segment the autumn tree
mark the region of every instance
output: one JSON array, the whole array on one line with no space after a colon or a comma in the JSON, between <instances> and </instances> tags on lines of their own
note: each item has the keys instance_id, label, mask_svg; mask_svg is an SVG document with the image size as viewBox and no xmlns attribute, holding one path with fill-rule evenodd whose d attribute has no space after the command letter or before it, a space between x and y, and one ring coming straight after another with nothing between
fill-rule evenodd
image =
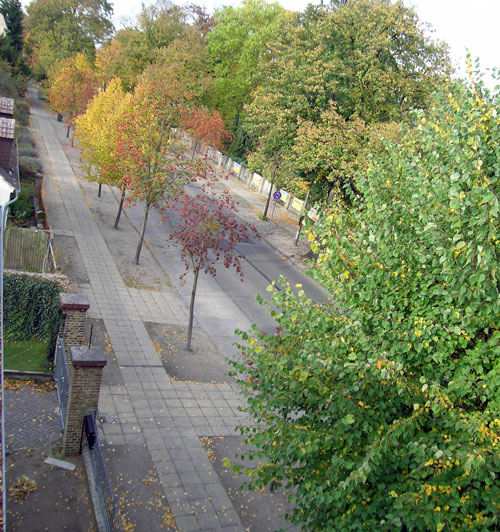
<instances>
[{"instance_id":1,"label":"autumn tree","mask_svg":"<svg viewBox=\"0 0 500 532\"><path fill-rule=\"evenodd\" d=\"M181 250L181 257L187 270L183 276L192 271L193 281L190 302L186 350L191 350L192 335L195 299L199 275L202 271L215 277L217 270L217 266L221 263L228 269L233 267L240 276L242 282L244 277L240 261L243 257L238 251L236 247L240 241L247 241L253 234L256 238L260 238L255 227L241 223L235 215L237 211L236 204L228 192L224 192L218 195L202 193L190 195L185 192L171 203L168 210L168 216L175 228L170 234L170 238Z\"/></svg>"},{"instance_id":2,"label":"autumn tree","mask_svg":"<svg viewBox=\"0 0 500 532\"><path fill-rule=\"evenodd\" d=\"M345 134L359 136L355 131L362 122L368 126L404 120L410 108L425 108L430 95L443 75L449 72L449 59L444 45L430 40L420 26L415 12L401 4L376 0L353 0L335 6L332 10L315 9L276 31L269 52L273 60L258 63L259 76L262 81L252 100L245 109L247 129L256 140L275 122L281 122L283 149L289 150L299 136L307 133L307 127L318 127L334 109L337 117L333 124L341 128L331 136L340 140ZM327 182L328 171L322 178L321 169L312 171L308 161L309 173L299 176L313 183L319 179ZM351 166L348 161L335 160L331 167ZM342 157L342 149L337 145L337 157ZM347 174L343 181L350 180ZM328 181L322 188L328 188Z\"/></svg>"},{"instance_id":3,"label":"autumn tree","mask_svg":"<svg viewBox=\"0 0 500 532\"><path fill-rule=\"evenodd\" d=\"M229 139L229 133L226 131L222 117L218 111L209 112L206 108L194 108L186 109L183 113L183 128L194 137L194 144L192 158L193 159L198 146L201 145L203 153L208 146L218 150L222 149L225 140Z\"/></svg>"},{"instance_id":4,"label":"autumn tree","mask_svg":"<svg viewBox=\"0 0 500 532\"><path fill-rule=\"evenodd\" d=\"M59 64L50 78L49 99L52 106L56 111L62 115L66 116L68 125L68 137L71 126L74 125L76 117L84 113L89 102L97 91L97 81L92 67L83 53L79 53L74 57L68 58L64 60Z\"/></svg>"},{"instance_id":5,"label":"autumn tree","mask_svg":"<svg viewBox=\"0 0 500 532\"><path fill-rule=\"evenodd\" d=\"M190 26L185 29L184 35L171 42L168 47L159 50L155 60L155 65L151 67L149 74L153 76L175 77L193 97L194 102L200 105L211 105L213 100L213 78L210 72L211 67L205 39L199 30Z\"/></svg>"},{"instance_id":6,"label":"autumn tree","mask_svg":"<svg viewBox=\"0 0 500 532\"><path fill-rule=\"evenodd\" d=\"M499 320L500 253L499 240L500 119L498 91L492 94L480 83L455 82L436 94L427 113L419 110L411 114L412 122L398 145L389 144L383 156L373 159L357 184L363 199L347 212L323 215L308 234L318 256L310 273L331 293L331 303L318 304L283 281L283 286L269 286L274 304L268 310L278 323L277 335L267 335L254 328L251 333L243 332L242 361L234 364L242 386L248 394L248 411L257 423L242 430L261 465L233 469L249 473L251 486L258 489L270 484L284 487L294 505L289 519L306 530L358 531L387 530L494 530L498 527L500 410Z\"/></svg>"},{"instance_id":7,"label":"autumn tree","mask_svg":"<svg viewBox=\"0 0 500 532\"><path fill-rule=\"evenodd\" d=\"M122 172L120 160L116 158L117 142L117 124L130 105L130 95L123 91L120 80L114 79L109 82L105 90L99 92L89 104L85 113L76 118L75 136L82 150L81 161L87 179L99 183L98 197L100 197L102 184L119 187L121 194L120 204L114 225L117 229L126 193L125 185L122 179Z\"/></svg>"},{"instance_id":8,"label":"autumn tree","mask_svg":"<svg viewBox=\"0 0 500 532\"><path fill-rule=\"evenodd\" d=\"M97 46L110 37L113 31L113 25L110 20L112 13L112 5L106 0L33 0L27 7L27 27L28 33L26 45L26 49L36 74L40 78L46 77L51 68L61 60L83 52L92 58Z\"/></svg>"},{"instance_id":9,"label":"autumn tree","mask_svg":"<svg viewBox=\"0 0 500 532\"><path fill-rule=\"evenodd\" d=\"M138 265L149 213L152 207L162 206L163 202L180 192L187 179L172 149L173 136L171 129L179 124L180 109L185 99L184 92L171 81L139 80L131 98L130 105L118 122L116 128L117 145L114 157L120 161L123 187L129 191L128 200L131 202L144 201L145 205L143 220L135 256L135 263Z\"/></svg>"}]
</instances>

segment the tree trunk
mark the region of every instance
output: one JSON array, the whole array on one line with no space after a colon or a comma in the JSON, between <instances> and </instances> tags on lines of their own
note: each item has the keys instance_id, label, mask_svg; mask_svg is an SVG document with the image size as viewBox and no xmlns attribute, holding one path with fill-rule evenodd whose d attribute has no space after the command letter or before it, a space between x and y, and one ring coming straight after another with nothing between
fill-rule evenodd
<instances>
[{"instance_id":1,"label":"tree trunk","mask_svg":"<svg viewBox=\"0 0 500 532\"><path fill-rule=\"evenodd\" d=\"M196 152L198 147L198 141L195 141L191 158L191 161L193 161L195 157Z\"/></svg>"},{"instance_id":2,"label":"tree trunk","mask_svg":"<svg viewBox=\"0 0 500 532\"><path fill-rule=\"evenodd\" d=\"M194 310L194 306L199 270L194 271L194 277L192 290L190 303L189 314L189 319L187 337L186 350L191 351L192 332L193 326Z\"/></svg>"},{"instance_id":3,"label":"tree trunk","mask_svg":"<svg viewBox=\"0 0 500 532\"><path fill-rule=\"evenodd\" d=\"M113 228L118 230L118 226L122 210L124 202L125 196L125 188L122 192L122 194L120 200L119 207L115 221Z\"/></svg>"},{"instance_id":4,"label":"tree trunk","mask_svg":"<svg viewBox=\"0 0 500 532\"><path fill-rule=\"evenodd\" d=\"M99 199L101 197L102 183L99 183L98 191L98 195Z\"/></svg>"},{"instance_id":5,"label":"tree trunk","mask_svg":"<svg viewBox=\"0 0 500 532\"><path fill-rule=\"evenodd\" d=\"M135 264L138 265L139 263L139 259L143 242L149 210L150 209L150 205L148 202L146 205L143 221L139 240L135 256Z\"/></svg>"},{"instance_id":6,"label":"tree trunk","mask_svg":"<svg viewBox=\"0 0 500 532\"><path fill-rule=\"evenodd\" d=\"M69 137L71 125L68 125L67 132L67 134L66 135L68 139Z\"/></svg>"},{"instance_id":7,"label":"tree trunk","mask_svg":"<svg viewBox=\"0 0 500 532\"><path fill-rule=\"evenodd\" d=\"M267 215L270 203L271 196L272 196L275 179L274 174L271 183L270 188L267 199L265 209L263 215L265 220L267 217Z\"/></svg>"},{"instance_id":8,"label":"tree trunk","mask_svg":"<svg viewBox=\"0 0 500 532\"><path fill-rule=\"evenodd\" d=\"M71 139L71 146L73 149L74 145L74 134L72 134Z\"/></svg>"}]
</instances>

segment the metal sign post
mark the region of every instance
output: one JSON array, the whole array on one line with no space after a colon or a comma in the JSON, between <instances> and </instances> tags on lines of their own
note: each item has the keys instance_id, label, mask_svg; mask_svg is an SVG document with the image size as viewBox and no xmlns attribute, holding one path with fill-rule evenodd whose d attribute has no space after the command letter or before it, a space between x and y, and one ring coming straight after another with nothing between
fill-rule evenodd
<instances>
[{"instance_id":1,"label":"metal sign post","mask_svg":"<svg viewBox=\"0 0 500 532\"><path fill-rule=\"evenodd\" d=\"M277 202L281 197L282 193L278 190L279 191L274 192L273 197L275 201L273 206L273 210L271 216L271 222L273 219L275 210Z\"/></svg>"}]
</instances>

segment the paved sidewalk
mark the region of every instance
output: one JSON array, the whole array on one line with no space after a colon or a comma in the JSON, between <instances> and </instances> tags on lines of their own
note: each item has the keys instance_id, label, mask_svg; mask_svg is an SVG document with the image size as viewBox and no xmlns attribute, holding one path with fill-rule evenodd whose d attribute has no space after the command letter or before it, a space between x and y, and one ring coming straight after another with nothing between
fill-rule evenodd
<instances>
[{"instance_id":1,"label":"paved sidewalk","mask_svg":"<svg viewBox=\"0 0 500 532\"><path fill-rule=\"evenodd\" d=\"M195 384L170 381L147 332L142 320L160 319L175 324L184 319L185 311L173 291L156 292L130 288L125 285L112 256L86 203L60 141L55 118L46 112L32 93L32 119L34 126L38 125L53 169L51 196L44 199L51 221L51 209L56 209L64 227L53 227L74 234L89 282L83 286L91 301L92 309L91 316L102 318L111 343L124 385L103 386L98 409L103 418L115 421L102 426L106 441L116 447L119 454L120 446L145 444L142 452L149 453L177 527L179 531L213 530L244 531L240 519L200 442L200 436L234 434L234 427L245 422L238 408L242 405L236 386L229 384Z\"/></svg>"}]
</instances>

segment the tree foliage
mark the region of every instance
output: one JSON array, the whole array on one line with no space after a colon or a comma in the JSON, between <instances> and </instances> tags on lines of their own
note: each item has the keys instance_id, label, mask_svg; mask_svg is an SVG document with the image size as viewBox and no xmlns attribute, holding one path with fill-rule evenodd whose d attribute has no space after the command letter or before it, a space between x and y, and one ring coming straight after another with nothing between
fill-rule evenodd
<instances>
[{"instance_id":1,"label":"tree foliage","mask_svg":"<svg viewBox=\"0 0 500 532\"><path fill-rule=\"evenodd\" d=\"M69 125L74 125L76 117L84 113L89 102L97 91L97 80L95 74L91 65L83 53L80 53L75 56L68 58L59 63L50 78L49 99L52 106L56 111L66 117Z\"/></svg>"},{"instance_id":2,"label":"tree foliage","mask_svg":"<svg viewBox=\"0 0 500 532\"><path fill-rule=\"evenodd\" d=\"M98 92L87 108L85 113L76 118L75 136L82 150L81 161L87 178L91 181L96 181L100 184L106 184L122 188L122 173L119 159L116 158L116 153L118 141L117 136L117 124L130 105L130 95L123 91L120 80L116 79L110 81L105 90Z\"/></svg>"},{"instance_id":3,"label":"tree foliage","mask_svg":"<svg viewBox=\"0 0 500 532\"><path fill-rule=\"evenodd\" d=\"M340 176L342 181L350 181L356 149L357 139L363 144L363 125L382 124L404 120L409 109L426 107L429 95L442 75L450 69L445 47L429 40L420 27L414 11L398 3L376 0L353 0L329 10L316 9L275 28L269 54L273 59L259 63L258 67L261 83L246 107L246 126L253 137L258 138L267 133L273 124L279 123L281 131L280 146L275 148L289 154L292 146L298 144L295 154L298 158L299 177L310 182L337 180L340 168L345 167L348 171ZM330 136L329 162L323 161L328 168L314 167L306 155L297 152L310 135L327 125L334 127ZM347 136L348 141L347 160L343 160L343 151L339 141ZM341 188L342 182L332 185Z\"/></svg>"},{"instance_id":4,"label":"tree foliage","mask_svg":"<svg viewBox=\"0 0 500 532\"><path fill-rule=\"evenodd\" d=\"M200 271L215 277L218 265L221 261L226 269L233 267L239 275L242 282L244 277L240 261L243 257L236 247L240 241L246 241L253 233L256 238L261 238L254 226L245 224L239 221L234 214L237 210L237 205L228 192L224 191L220 195L201 193L190 195L185 192L171 203L168 213L168 219L181 222L170 235L170 239L181 248L181 256L186 269L185 276L189 270L193 273L193 282L191 295L186 349L190 350L191 346L195 299L198 280ZM210 190L210 186L204 186L204 190Z\"/></svg>"},{"instance_id":5,"label":"tree foliage","mask_svg":"<svg viewBox=\"0 0 500 532\"><path fill-rule=\"evenodd\" d=\"M164 81L141 79L131 97L130 106L121 117L116 126L117 147L114 156L120 163L123 187L129 191L129 202L143 201L145 205L143 222L134 262L138 265L150 208L160 206L181 191L186 179L177 162L177 158L172 151L172 128L179 125L180 109L185 103L185 93L172 81Z\"/></svg>"},{"instance_id":6,"label":"tree foliage","mask_svg":"<svg viewBox=\"0 0 500 532\"><path fill-rule=\"evenodd\" d=\"M215 98L217 108L222 114L227 123L233 118L238 109L249 101L250 94L256 85L256 67L266 54L272 35L272 27L285 11L276 3L267 3L263 0L245 0L239 8L225 6L215 14L216 25L208 36L209 43L208 52L212 62L215 79Z\"/></svg>"},{"instance_id":7,"label":"tree foliage","mask_svg":"<svg viewBox=\"0 0 500 532\"><path fill-rule=\"evenodd\" d=\"M110 37L113 31L113 26L110 20L112 13L111 4L106 0L33 0L27 7L28 18L27 23L28 33L26 47L36 74L41 78L45 77L53 66L61 60L83 52L93 58L96 47Z\"/></svg>"},{"instance_id":8,"label":"tree foliage","mask_svg":"<svg viewBox=\"0 0 500 532\"><path fill-rule=\"evenodd\" d=\"M271 482L285 486L296 505L290 519L308 530L496 530L499 525L500 418L500 350L499 259L500 93L491 94L479 83L454 83L436 95L429 113L413 112L413 127L408 129L399 145L388 145L385 155L372 161L358 184L363 199L347 212L325 215L309 232L317 259L311 272L332 295L332 302L320 306L288 285L269 287L275 306L269 309L279 326L275 336L244 333L243 361L234 365L248 394L248 409L259 425L243 430L263 465L249 471L252 485L258 488Z\"/></svg>"}]
</instances>

